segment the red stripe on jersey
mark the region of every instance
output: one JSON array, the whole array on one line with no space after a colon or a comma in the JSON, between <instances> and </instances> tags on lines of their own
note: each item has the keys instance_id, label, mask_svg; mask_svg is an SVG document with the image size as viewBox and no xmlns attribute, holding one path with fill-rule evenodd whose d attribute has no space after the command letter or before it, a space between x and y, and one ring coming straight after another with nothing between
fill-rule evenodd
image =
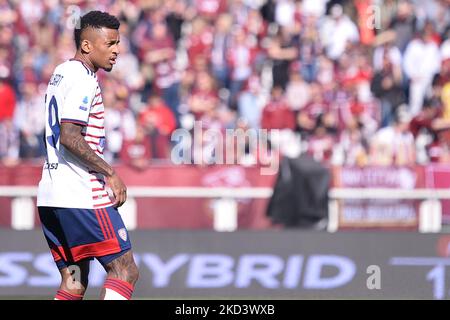
<instances>
[{"instance_id":1,"label":"red stripe on jersey","mask_svg":"<svg viewBox=\"0 0 450 320\"><path fill-rule=\"evenodd\" d=\"M90 114L89 117L91 118L100 119L98 120L104 119L104 116L96 116L92 114Z\"/></svg>"},{"instance_id":2,"label":"red stripe on jersey","mask_svg":"<svg viewBox=\"0 0 450 320\"><path fill-rule=\"evenodd\" d=\"M104 113L104 111L100 111L102 112L90 113L90 115L99 115Z\"/></svg>"},{"instance_id":3,"label":"red stripe on jersey","mask_svg":"<svg viewBox=\"0 0 450 320\"><path fill-rule=\"evenodd\" d=\"M98 142L91 141L87 140L85 140L88 144L99 145L101 144Z\"/></svg>"},{"instance_id":4,"label":"red stripe on jersey","mask_svg":"<svg viewBox=\"0 0 450 320\"><path fill-rule=\"evenodd\" d=\"M105 183L105 181L101 179L93 179L89 180L92 182L96 182L97 181L101 183Z\"/></svg>"},{"instance_id":5,"label":"red stripe on jersey","mask_svg":"<svg viewBox=\"0 0 450 320\"><path fill-rule=\"evenodd\" d=\"M104 136L100 136L84 133L86 134L81 134L84 136L86 136L96 138L104 138Z\"/></svg>"},{"instance_id":6,"label":"red stripe on jersey","mask_svg":"<svg viewBox=\"0 0 450 320\"><path fill-rule=\"evenodd\" d=\"M92 188L92 192L100 191L104 191L105 190L104 187L102 188Z\"/></svg>"},{"instance_id":7,"label":"red stripe on jersey","mask_svg":"<svg viewBox=\"0 0 450 320\"><path fill-rule=\"evenodd\" d=\"M96 208L112 204L112 203L110 200L109 202L101 204L97 204L93 206L96 207Z\"/></svg>"},{"instance_id":8,"label":"red stripe on jersey","mask_svg":"<svg viewBox=\"0 0 450 320\"><path fill-rule=\"evenodd\" d=\"M90 127L100 129L104 129L104 126L97 126L91 125L87 125L87 127Z\"/></svg>"},{"instance_id":9,"label":"red stripe on jersey","mask_svg":"<svg viewBox=\"0 0 450 320\"><path fill-rule=\"evenodd\" d=\"M104 102L103 101L99 101L101 102L98 102L92 105L92 107L99 105L100 105Z\"/></svg>"}]
</instances>

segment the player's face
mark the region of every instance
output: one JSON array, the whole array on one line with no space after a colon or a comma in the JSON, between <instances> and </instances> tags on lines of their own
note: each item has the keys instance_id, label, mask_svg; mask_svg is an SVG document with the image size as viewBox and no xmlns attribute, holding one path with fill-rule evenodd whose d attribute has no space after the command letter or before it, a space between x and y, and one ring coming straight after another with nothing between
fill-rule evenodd
<instances>
[{"instance_id":1,"label":"player's face","mask_svg":"<svg viewBox=\"0 0 450 320\"><path fill-rule=\"evenodd\" d=\"M119 52L119 44L120 40L119 31L114 29L103 28L97 31L97 36L94 43L94 49L91 53L91 61L94 63L95 67L103 69L108 72L112 70L113 66L116 62Z\"/></svg>"}]
</instances>

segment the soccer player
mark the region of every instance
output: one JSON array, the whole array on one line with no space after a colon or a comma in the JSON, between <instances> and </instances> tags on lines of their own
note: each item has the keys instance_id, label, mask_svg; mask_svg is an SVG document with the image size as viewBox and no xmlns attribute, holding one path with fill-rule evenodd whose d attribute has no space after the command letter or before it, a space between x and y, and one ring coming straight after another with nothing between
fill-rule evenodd
<instances>
[{"instance_id":1,"label":"soccer player","mask_svg":"<svg viewBox=\"0 0 450 320\"><path fill-rule=\"evenodd\" d=\"M114 170L103 158L103 150L105 146L104 107L96 73L99 68L111 72L119 53L119 21L108 13L97 11L92 11L82 16L74 34L77 51L74 58L57 66L49 82L45 98L47 124L45 130L46 160L38 190L38 208L44 234L62 278L61 284L54 299L63 300L75 300L82 299L88 284L89 262L95 257L107 271L107 277L100 297L106 300L119 299L123 300L131 298L138 275L138 269L134 261L127 231L117 209L126 201L126 186ZM105 186L107 182L113 194L109 195Z\"/></svg>"}]
</instances>

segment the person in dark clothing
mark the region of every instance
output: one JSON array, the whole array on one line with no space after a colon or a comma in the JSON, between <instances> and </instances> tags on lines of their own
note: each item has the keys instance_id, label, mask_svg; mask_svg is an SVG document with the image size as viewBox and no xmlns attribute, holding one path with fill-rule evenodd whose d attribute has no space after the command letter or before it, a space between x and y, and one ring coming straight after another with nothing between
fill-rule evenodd
<instances>
[{"instance_id":1,"label":"person in dark clothing","mask_svg":"<svg viewBox=\"0 0 450 320\"><path fill-rule=\"evenodd\" d=\"M375 74L371 83L371 89L374 94L381 101L381 127L385 127L392 123L395 112L398 106L404 103L406 100L402 87L402 77L401 70L395 68L392 63L387 54L385 53L383 57L383 64L382 69Z\"/></svg>"}]
</instances>

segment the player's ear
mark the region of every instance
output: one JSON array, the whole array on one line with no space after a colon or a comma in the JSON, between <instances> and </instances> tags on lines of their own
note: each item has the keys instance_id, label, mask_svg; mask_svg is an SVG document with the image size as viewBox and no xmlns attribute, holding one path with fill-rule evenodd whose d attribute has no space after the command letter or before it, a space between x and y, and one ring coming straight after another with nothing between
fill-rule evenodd
<instances>
[{"instance_id":1,"label":"player's ear","mask_svg":"<svg viewBox=\"0 0 450 320\"><path fill-rule=\"evenodd\" d=\"M86 39L82 39L84 40L81 40L81 50L85 53L90 53L92 50L92 45L90 41Z\"/></svg>"}]
</instances>

